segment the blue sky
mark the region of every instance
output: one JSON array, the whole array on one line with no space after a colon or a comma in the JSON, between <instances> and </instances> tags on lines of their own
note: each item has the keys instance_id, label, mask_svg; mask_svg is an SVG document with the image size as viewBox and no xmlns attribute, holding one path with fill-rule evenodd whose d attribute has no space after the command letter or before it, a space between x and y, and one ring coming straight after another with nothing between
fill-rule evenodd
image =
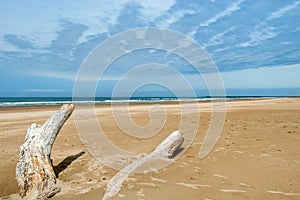
<instances>
[{"instance_id":1,"label":"blue sky","mask_svg":"<svg viewBox=\"0 0 300 200\"><path fill-rule=\"evenodd\" d=\"M157 0L136 1L128 0L96 1L71 1L61 0L45 1L31 0L27 1L1 0L0 11L0 96L71 96L77 71L90 51L100 43L114 35L135 28L155 27L175 30L193 39L201 45L213 60L221 73L228 96L229 95L300 95L300 0L268 0L264 1L242 0L200 0ZM174 56L166 57L165 52L152 53L149 59L149 51L144 50L114 62L99 85L96 95L101 96L109 96L118 78L133 66L155 61L175 68L186 77L198 95L205 94L205 87L202 80L184 62L176 60ZM150 86L141 87L137 93L153 96L168 94L162 87ZM153 76L160 76L165 72L157 70ZM170 75L170 85L177 85ZM139 78L152 75L141 73Z\"/></svg>"}]
</instances>

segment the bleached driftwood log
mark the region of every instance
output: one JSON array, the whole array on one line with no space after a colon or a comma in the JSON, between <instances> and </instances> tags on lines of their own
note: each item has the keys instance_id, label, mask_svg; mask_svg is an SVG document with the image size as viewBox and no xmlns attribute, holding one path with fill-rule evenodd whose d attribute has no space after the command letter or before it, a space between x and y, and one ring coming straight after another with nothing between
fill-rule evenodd
<instances>
[{"instance_id":1,"label":"bleached driftwood log","mask_svg":"<svg viewBox=\"0 0 300 200\"><path fill-rule=\"evenodd\" d=\"M74 108L73 104L65 104L55 113L41 126L34 123L28 128L24 143L20 147L20 158L17 164L16 169L16 177L18 185L20 189L20 196L25 199L47 199L53 196L59 192L60 188L57 184L56 175L55 175L50 157L52 146L55 140L58 133L65 122L71 114Z\"/></svg>"},{"instance_id":2,"label":"bleached driftwood log","mask_svg":"<svg viewBox=\"0 0 300 200\"><path fill-rule=\"evenodd\" d=\"M135 161L124 168L118 172L115 176L111 178L107 185L107 189L104 195L103 200L105 200L115 195L119 192L121 188L123 183L132 172L144 163L154 158L165 159L171 158L171 157L176 150L180 148L184 140L184 139L180 132L176 131L171 134L159 145L157 147L154 151L138 160Z\"/></svg>"}]
</instances>

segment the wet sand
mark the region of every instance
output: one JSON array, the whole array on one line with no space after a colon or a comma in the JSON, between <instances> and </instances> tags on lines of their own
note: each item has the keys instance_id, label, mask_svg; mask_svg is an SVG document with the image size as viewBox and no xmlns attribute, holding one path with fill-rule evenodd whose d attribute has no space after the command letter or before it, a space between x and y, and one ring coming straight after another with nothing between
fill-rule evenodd
<instances>
[{"instance_id":1,"label":"wet sand","mask_svg":"<svg viewBox=\"0 0 300 200\"><path fill-rule=\"evenodd\" d=\"M211 120L210 102L199 102L199 111L193 109L186 116L191 119L189 123L198 123L197 135L192 144L173 164L155 172L133 174L125 181L121 190L113 199L253 199L300 199L300 98L280 98L278 99L266 99L235 101L226 102L226 117L222 133L212 152L205 158L199 160L198 153ZM108 180L118 172L102 164L95 159L82 144L78 135L72 115L59 134L54 144L51 157L62 189L63 190L52 199L102 199ZM49 106L45 107L20 107L0 108L0 196L4 199L17 199L18 188L15 179L15 168L19 155L19 146L23 143L27 128L32 123L43 124L46 119L60 107L57 106ZM150 139L135 138L124 134L114 121L110 106L96 106L97 119L107 136L116 146L129 151L139 153L150 152L171 132L180 128L180 109L177 104L160 104L165 109L167 118L159 133ZM151 104L130 105L131 116L135 123L141 126L145 126L150 122L149 111ZM199 123L196 118L200 112Z\"/></svg>"}]
</instances>

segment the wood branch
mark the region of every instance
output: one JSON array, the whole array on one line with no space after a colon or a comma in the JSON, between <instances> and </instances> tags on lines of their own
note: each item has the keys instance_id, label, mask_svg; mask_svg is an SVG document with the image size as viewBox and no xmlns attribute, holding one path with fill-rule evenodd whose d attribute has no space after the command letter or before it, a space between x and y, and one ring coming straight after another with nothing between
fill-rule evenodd
<instances>
[{"instance_id":1,"label":"wood branch","mask_svg":"<svg viewBox=\"0 0 300 200\"><path fill-rule=\"evenodd\" d=\"M119 192L121 188L123 183L131 173L144 163L154 158L165 159L171 158L174 152L180 148L184 140L184 139L180 132L176 131L171 134L159 145L157 147L154 151L138 160L135 161L124 168L118 172L115 176L111 178L107 185L107 189L104 195L103 200L105 200L115 195Z\"/></svg>"},{"instance_id":2,"label":"wood branch","mask_svg":"<svg viewBox=\"0 0 300 200\"><path fill-rule=\"evenodd\" d=\"M52 147L55 140L60 130L65 122L73 112L74 108L73 104L65 104L55 113L41 126L34 123L28 128L24 143L20 147L20 158L17 164L16 169L16 177L18 185L20 189L20 196L25 199L47 199L51 197L60 192L60 188L57 184L57 181L50 157Z\"/></svg>"}]
</instances>

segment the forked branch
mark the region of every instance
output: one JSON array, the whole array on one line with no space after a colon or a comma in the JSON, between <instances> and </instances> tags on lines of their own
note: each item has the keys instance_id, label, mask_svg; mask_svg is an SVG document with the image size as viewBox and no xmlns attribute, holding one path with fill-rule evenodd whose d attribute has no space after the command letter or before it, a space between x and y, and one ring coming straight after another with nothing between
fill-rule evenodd
<instances>
[{"instance_id":1,"label":"forked branch","mask_svg":"<svg viewBox=\"0 0 300 200\"><path fill-rule=\"evenodd\" d=\"M183 143L184 139L180 132L176 131L171 134L159 145L157 147L154 151L138 160L135 161L124 168L118 172L115 176L111 178L107 185L107 189L104 195L103 200L105 200L115 195L119 192L121 188L123 183L131 173L144 163L152 159L156 158L163 159L167 159L171 157L175 151L179 149Z\"/></svg>"}]
</instances>

